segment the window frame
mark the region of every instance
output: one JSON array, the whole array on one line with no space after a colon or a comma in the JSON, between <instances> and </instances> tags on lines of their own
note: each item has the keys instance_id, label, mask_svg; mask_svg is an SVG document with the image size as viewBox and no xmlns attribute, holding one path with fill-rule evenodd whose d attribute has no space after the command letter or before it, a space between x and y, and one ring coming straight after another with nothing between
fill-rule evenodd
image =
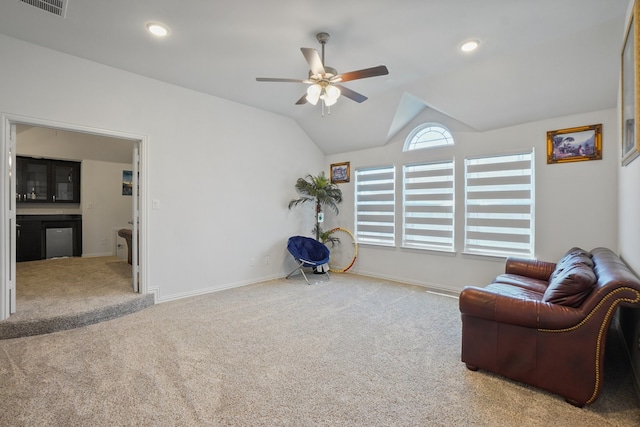
<instances>
[{"instance_id":1,"label":"window frame","mask_svg":"<svg viewBox=\"0 0 640 427\"><path fill-rule=\"evenodd\" d=\"M358 244L392 247L396 247L396 165L388 165L384 166L355 168L354 191L354 235ZM364 176L380 175L391 174L390 178L363 180ZM390 217L390 220L380 221L364 220L370 217ZM362 209L363 206L378 207L373 209ZM383 231L389 227L391 231ZM391 207L390 210L383 207ZM391 200L387 199L390 194Z\"/></svg>"},{"instance_id":2,"label":"window frame","mask_svg":"<svg viewBox=\"0 0 640 427\"><path fill-rule=\"evenodd\" d=\"M402 247L406 248L444 252L455 252L455 227L456 197L455 158L444 160L416 163L402 165Z\"/></svg>"},{"instance_id":3,"label":"window frame","mask_svg":"<svg viewBox=\"0 0 640 427\"><path fill-rule=\"evenodd\" d=\"M534 259L535 249L535 152L533 147L531 150L511 153L464 158L464 201L465 205L464 222L464 241L463 252L467 254L500 257L514 256ZM482 170L481 163L486 171L474 172L470 180L469 169L470 162L475 162L473 166ZM514 166L523 162L528 162L528 168L512 169L503 168L510 164ZM476 196L483 193L490 197L484 199ZM490 238L491 235L497 236L502 235L504 239ZM501 181L509 181L501 186L494 183ZM528 243L519 240L524 240L520 236L528 236ZM528 198L517 196L528 192ZM497 167L492 171L490 165L502 165ZM496 221L501 221L496 226L489 225ZM486 238L471 238L475 234ZM528 222L528 227L517 226ZM486 185L476 185L484 180ZM515 174L507 174L510 169ZM470 185L470 181L475 180L474 185ZM525 206L529 209L517 209Z\"/></svg>"},{"instance_id":4,"label":"window frame","mask_svg":"<svg viewBox=\"0 0 640 427\"><path fill-rule=\"evenodd\" d=\"M423 150L442 147L451 146L455 145L455 141L451 132L446 126L436 122L427 122L415 127L408 135L403 146L403 152L408 152L418 150ZM445 141L441 143L433 143L436 139L428 139L425 141L419 141L420 137L431 133L438 133L442 136L436 140Z\"/></svg>"}]
</instances>

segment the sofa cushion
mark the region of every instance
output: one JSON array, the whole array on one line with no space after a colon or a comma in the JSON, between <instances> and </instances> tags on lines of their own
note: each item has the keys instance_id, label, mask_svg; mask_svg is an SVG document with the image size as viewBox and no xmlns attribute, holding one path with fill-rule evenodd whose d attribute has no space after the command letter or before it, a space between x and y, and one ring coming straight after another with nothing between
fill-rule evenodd
<instances>
[{"instance_id":1,"label":"sofa cushion","mask_svg":"<svg viewBox=\"0 0 640 427\"><path fill-rule=\"evenodd\" d=\"M583 249L579 247L573 247L567 251L564 256L573 255L583 255L592 258L592 254L590 252Z\"/></svg>"},{"instance_id":2,"label":"sofa cushion","mask_svg":"<svg viewBox=\"0 0 640 427\"><path fill-rule=\"evenodd\" d=\"M555 269L549 278L549 284L566 269L571 266L577 264L582 264L590 268L594 268L594 264L592 260L592 255L588 252L578 247L574 247L567 251L563 256L557 263Z\"/></svg>"},{"instance_id":3,"label":"sofa cushion","mask_svg":"<svg viewBox=\"0 0 640 427\"><path fill-rule=\"evenodd\" d=\"M543 301L551 303L574 307L579 307L582 303L591 292L597 280L597 277L591 268L582 263L577 263L569 265L552 278L543 296Z\"/></svg>"},{"instance_id":4,"label":"sofa cushion","mask_svg":"<svg viewBox=\"0 0 640 427\"><path fill-rule=\"evenodd\" d=\"M556 268L559 266L565 266L573 264L579 262L593 268L594 264L592 260L592 256L589 252L577 247L573 247L568 251L563 256L558 262Z\"/></svg>"},{"instance_id":5,"label":"sofa cushion","mask_svg":"<svg viewBox=\"0 0 640 427\"><path fill-rule=\"evenodd\" d=\"M493 283L506 284L517 287L530 290L544 294L548 286L548 281L544 280L541 280L521 275L504 273L499 275L494 279Z\"/></svg>"}]
</instances>

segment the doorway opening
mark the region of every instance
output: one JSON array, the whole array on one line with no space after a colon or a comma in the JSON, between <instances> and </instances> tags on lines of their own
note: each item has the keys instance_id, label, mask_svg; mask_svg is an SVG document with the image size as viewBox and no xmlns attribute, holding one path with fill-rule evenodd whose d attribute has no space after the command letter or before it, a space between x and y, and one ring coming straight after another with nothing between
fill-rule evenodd
<instances>
[{"instance_id":1,"label":"doorway opening","mask_svg":"<svg viewBox=\"0 0 640 427\"><path fill-rule=\"evenodd\" d=\"M3 275L0 292L0 320L8 318L10 314L21 308L16 303L16 238L18 234L16 230L18 215L41 214L74 214L82 217L82 258L109 256L118 257L117 244L123 242L117 240L116 230L127 228L133 232L131 242L133 257L131 264L131 292L147 294L145 251L146 231L145 193L146 177L146 137L119 132L58 123L43 120L5 115L2 119L2 185L9 197L3 200L1 213L3 227L0 231L5 247L2 263ZM16 156L35 157L77 161L81 162L81 196L78 204L45 204L15 203L19 196L16 192Z\"/></svg>"}]
</instances>

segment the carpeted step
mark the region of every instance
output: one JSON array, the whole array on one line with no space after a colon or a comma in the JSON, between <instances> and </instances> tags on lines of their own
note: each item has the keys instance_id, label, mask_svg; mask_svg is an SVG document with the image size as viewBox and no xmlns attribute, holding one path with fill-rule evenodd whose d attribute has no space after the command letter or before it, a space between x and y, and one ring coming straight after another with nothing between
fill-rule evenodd
<instances>
[{"instance_id":1,"label":"carpeted step","mask_svg":"<svg viewBox=\"0 0 640 427\"><path fill-rule=\"evenodd\" d=\"M16 321L12 321L11 317L4 321L0 322L0 339L7 339L38 335L77 328L109 320L142 310L154 304L154 296L151 294L142 295L111 305L94 308L85 312L66 314L35 319L29 319Z\"/></svg>"}]
</instances>

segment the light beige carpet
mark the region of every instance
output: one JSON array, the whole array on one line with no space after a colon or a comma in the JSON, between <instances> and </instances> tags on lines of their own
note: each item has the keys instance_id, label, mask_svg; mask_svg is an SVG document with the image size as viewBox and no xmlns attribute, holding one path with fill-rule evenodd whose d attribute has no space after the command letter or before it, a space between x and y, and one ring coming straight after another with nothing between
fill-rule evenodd
<instances>
[{"instance_id":1,"label":"light beige carpet","mask_svg":"<svg viewBox=\"0 0 640 427\"><path fill-rule=\"evenodd\" d=\"M45 335L0 341L0 426L421 426L635 426L640 422L640 413L628 366L618 341L608 343L603 395L592 405L581 409L571 406L560 397L482 372L469 372L460 360L460 319L457 299L428 293L424 288L336 273L331 280L309 286L298 276L156 305L136 313L86 327Z\"/></svg>"}]
</instances>

